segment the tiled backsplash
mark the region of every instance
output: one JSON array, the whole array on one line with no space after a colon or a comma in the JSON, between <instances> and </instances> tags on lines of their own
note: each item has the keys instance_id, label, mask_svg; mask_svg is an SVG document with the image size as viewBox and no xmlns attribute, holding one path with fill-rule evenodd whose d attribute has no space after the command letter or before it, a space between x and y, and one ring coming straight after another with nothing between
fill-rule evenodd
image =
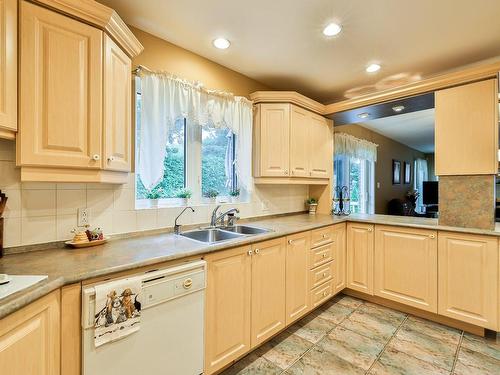
<instances>
[{"instance_id":1,"label":"tiled backsplash","mask_svg":"<svg viewBox=\"0 0 500 375\"><path fill-rule=\"evenodd\" d=\"M91 227L101 227L107 234L115 234L169 227L173 226L174 219L183 207L135 210L134 187L134 175L130 174L129 182L124 185L62 183L20 183L20 171L15 166L15 142L0 139L0 189L8 195L8 201L5 215L5 246L9 247L63 240L73 237L70 231L77 226L77 209L84 207L89 208ZM309 194L307 186L268 185L270 186L255 186L249 203L228 204L228 206L240 208L240 217L247 217L300 211L305 209L304 202ZM196 213L186 212L180 221L181 224L195 224L208 222L214 205L202 205L196 207ZM264 211L261 202L266 202L268 209Z\"/></svg>"}]
</instances>

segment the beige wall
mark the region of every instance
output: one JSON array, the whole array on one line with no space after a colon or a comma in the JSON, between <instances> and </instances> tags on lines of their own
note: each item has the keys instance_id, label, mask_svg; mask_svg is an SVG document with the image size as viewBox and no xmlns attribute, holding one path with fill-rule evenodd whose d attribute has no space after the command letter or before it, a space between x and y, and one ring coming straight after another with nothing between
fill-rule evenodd
<instances>
[{"instance_id":1,"label":"beige wall","mask_svg":"<svg viewBox=\"0 0 500 375\"><path fill-rule=\"evenodd\" d=\"M140 41L145 48L142 54L133 59L133 66L142 65L153 70L165 71L183 78L202 82L207 88L224 90L240 96L247 96L251 93L258 90L271 90L267 86L221 65L196 54L136 28L130 27L134 34Z\"/></svg>"},{"instance_id":2,"label":"beige wall","mask_svg":"<svg viewBox=\"0 0 500 375\"><path fill-rule=\"evenodd\" d=\"M403 199L407 191L413 188L413 179L409 185L404 183L404 174L401 175L401 185L392 185L392 159L400 160L402 170L404 167L404 161L411 163L413 177L413 161L417 158L425 158L423 153L409 147L368 129L356 124L351 125L346 125L335 128L335 132L342 132L350 134L356 137L370 141L379 145L377 152L377 161L375 167L375 213L379 214L383 214L387 213L387 203L392 199L396 198ZM377 183L381 184L377 189Z\"/></svg>"}]
</instances>

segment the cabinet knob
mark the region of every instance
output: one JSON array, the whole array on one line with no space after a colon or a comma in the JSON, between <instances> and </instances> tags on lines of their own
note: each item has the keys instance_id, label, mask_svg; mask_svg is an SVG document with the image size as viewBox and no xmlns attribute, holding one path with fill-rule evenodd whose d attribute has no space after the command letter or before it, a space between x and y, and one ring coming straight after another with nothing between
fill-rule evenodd
<instances>
[{"instance_id":1,"label":"cabinet knob","mask_svg":"<svg viewBox=\"0 0 500 375\"><path fill-rule=\"evenodd\" d=\"M291 244L289 245L293 244L293 240L289 239L291 240L288 240L288 244Z\"/></svg>"},{"instance_id":2,"label":"cabinet knob","mask_svg":"<svg viewBox=\"0 0 500 375\"><path fill-rule=\"evenodd\" d=\"M327 254L325 252L323 255L323 258L326 258L327 256Z\"/></svg>"},{"instance_id":3,"label":"cabinet knob","mask_svg":"<svg viewBox=\"0 0 500 375\"><path fill-rule=\"evenodd\" d=\"M284 174L287 175L288 175L288 170L284 170Z\"/></svg>"},{"instance_id":4,"label":"cabinet knob","mask_svg":"<svg viewBox=\"0 0 500 375\"><path fill-rule=\"evenodd\" d=\"M323 277L326 277L327 275L327 273L325 271L323 274Z\"/></svg>"},{"instance_id":5,"label":"cabinet knob","mask_svg":"<svg viewBox=\"0 0 500 375\"><path fill-rule=\"evenodd\" d=\"M115 160L114 156L109 156L107 160L109 161L107 162L113 162Z\"/></svg>"},{"instance_id":6,"label":"cabinet knob","mask_svg":"<svg viewBox=\"0 0 500 375\"><path fill-rule=\"evenodd\" d=\"M436 235L432 234L428 236L430 237L429 238L433 239L436 237L434 236Z\"/></svg>"},{"instance_id":7,"label":"cabinet knob","mask_svg":"<svg viewBox=\"0 0 500 375\"><path fill-rule=\"evenodd\" d=\"M255 254L258 254L260 250L259 249L255 249Z\"/></svg>"},{"instance_id":8,"label":"cabinet knob","mask_svg":"<svg viewBox=\"0 0 500 375\"><path fill-rule=\"evenodd\" d=\"M183 283L183 287L186 289L192 288L191 287L193 283L192 279L190 278L186 279Z\"/></svg>"},{"instance_id":9,"label":"cabinet knob","mask_svg":"<svg viewBox=\"0 0 500 375\"><path fill-rule=\"evenodd\" d=\"M368 228L368 232L372 232L372 228Z\"/></svg>"},{"instance_id":10,"label":"cabinet knob","mask_svg":"<svg viewBox=\"0 0 500 375\"><path fill-rule=\"evenodd\" d=\"M100 155L96 154L95 153L92 157L93 160L96 161L100 160Z\"/></svg>"},{"instance_id":11,"label":"cabinet knob","mask_svg":"<svg viewBox=\"0 0 500 375\"><path fill-rule=\"evenodd\" d=\"M327 236L328 235L324 234L323 233L322 238L326 238Z\"/></svg>"},{"instance_id":12,"label":"cabinet knob","mask_svg":"<svg viewBox=\"0 0 500 375\"><path fill-rule=\"evenodd\" d=\"M253 254L252 250L250 250L246 253L250 256Z\"/></svg>"},{"instance_id":13,"label":"cabinet knob","mask_svg":"<svg viewBox=\"0 0 500 375\"><path fill-rule=\"evenodd\" d=\"M324 293L323 291L323 296L327 296L328 293L325 291Z\"/></svg>"}]
</instances>

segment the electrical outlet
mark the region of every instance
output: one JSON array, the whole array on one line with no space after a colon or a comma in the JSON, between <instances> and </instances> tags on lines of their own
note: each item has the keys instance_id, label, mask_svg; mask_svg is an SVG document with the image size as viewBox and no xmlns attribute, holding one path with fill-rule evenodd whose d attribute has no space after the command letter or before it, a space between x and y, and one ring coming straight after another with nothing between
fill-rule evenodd
<instances>
[{"instance_id":1,"label":"electrical outlet","mask_svg":"<svg viewBox=\"0 0 500 375\"><path fill-rule=\"evenodd\" d=\"M79 208L78 211L78 220L77 224L79 227L83 227L90 224L90 218L89 209L85 208Z\"/></svg>"}]
</instances>

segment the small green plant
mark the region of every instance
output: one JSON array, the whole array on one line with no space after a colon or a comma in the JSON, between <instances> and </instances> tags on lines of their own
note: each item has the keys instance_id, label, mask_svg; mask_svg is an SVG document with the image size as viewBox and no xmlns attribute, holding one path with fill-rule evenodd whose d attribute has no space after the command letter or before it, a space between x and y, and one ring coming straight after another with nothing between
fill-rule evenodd
<instances>
[{"instance_id":1,"label":"small green plant","mask_svg":"<svg viewBox=\"0 0 500 375\"><path fill-rule=\"evenodd\" d=\"M162 197L163 195L163 190L160 186L159 188L154 188L146 193L146 198L151 200L154 199L158 199Z\"/></svg>"},{"instance_id":2,"label":"small green plant","mask_svg":"<svg viewBox=\"0 0 500 375\"><path fill-rule=\"evenodd\" d=\"M210 189L206 191L205 191L203 195L207 198L216 198L219 194L220 193L216 190L214 189Z\"/></svg>"},{"instance_id":3,"label":"small green plant","mask_svg":"<svg viewBox=\"0 0 500 375\"><path fill-rule=\"evenodd\" d=\"M181 189L176 192L175 195L178 198L183 198L188 199L192 197L192 191L188 189L184 188L185 189Z\"/></svg>"},{"instance_id":4,"label":"small green plant","mask_svg":"<svg viewBox=\"0 0 500 375\"><path fill-rule=\"evenodd\" d=\"M316 198L310 198L305 202L310 205L311 204L317 204L318 202Z\"/></svg>"},{"instance_id":5,"label":"small green plant","mask_svg":"<svg viewBox=\"0 0 500 375\"><path fill-rule=\"evenodd\" d=\"M231 190L229 193L230 196L232 197L236 197L240 196L240 190L238 187L237 189Z\"/></svg>"}]
</instances>

